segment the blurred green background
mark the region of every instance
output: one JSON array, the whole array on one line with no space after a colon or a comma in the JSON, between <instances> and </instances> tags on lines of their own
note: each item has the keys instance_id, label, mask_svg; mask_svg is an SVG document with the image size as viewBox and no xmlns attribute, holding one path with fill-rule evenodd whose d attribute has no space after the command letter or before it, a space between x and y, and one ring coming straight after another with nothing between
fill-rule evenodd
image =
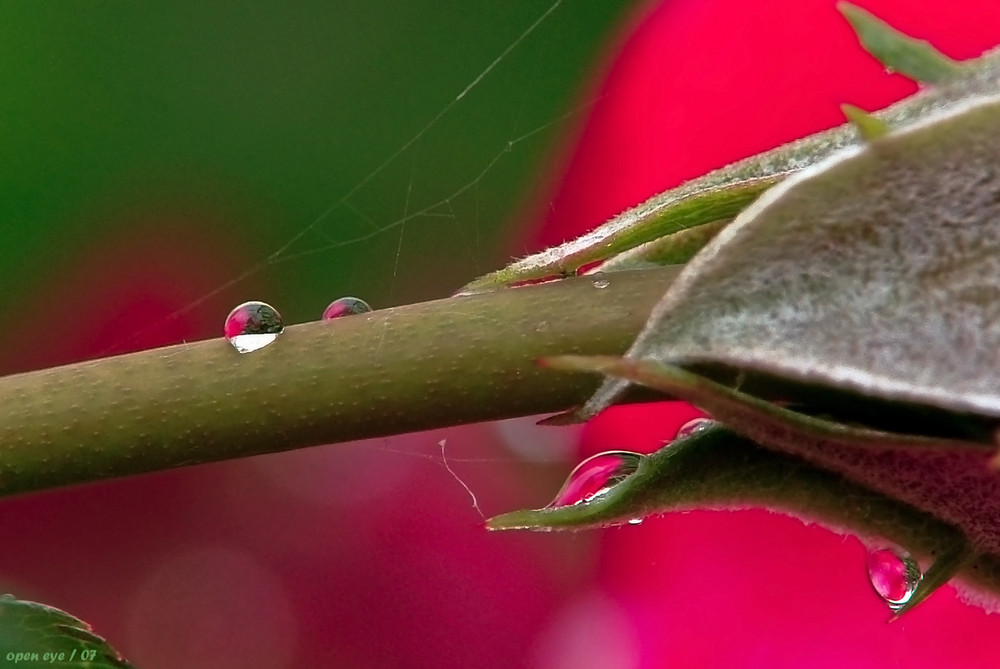
<instances>
[{"instance_id":1,"label":"blurred green background","mask_svg":"<svg viewBox=\"0 0 1000 669\"><path fill-rule=\"evenodd\" d=\"M377 307L446 295L472 277L506 262L505 234L551 169L551 156L587 112L581 86L630 2L497 2L343 0L325 3L219 2L126 3L0 2L0 255L1 307L8 313L34 314L35 333L74 330L76 345L41 355L36 337L9 340L3 366L10 371L192 338L216 337L228 307L249 298L275 303L289 323L316 319L330 300L349 293L363 297ZM455 100L498 56L514 46L461 100ZM172 267L185 278L164 291ZM518 39L548 11L552 11L530 34Z\"/></svg>"},{"instance_id":2,"label":"blurred green background","mask_svg":"<svg viewBox=\"0 0 1000 669\"><path fill-rule=\"evenodd\" d=\"M249 298L269 301L292 323L318 319L330 300L357 295L376 307L446 296L474 276L503 264L514 251L513 231L537 219L563 156L588 112L589 83L635 2L431 1L80 3L0 1L0 280L0 308L9 315L0 350L0 374L220 335L228 309ZM4 499L0 535L17 549L0 552L0 590L67 609L90 623L141 667L434 666L520 666L530 661L525 651L593 563L593 537L492 536L484 532L464 490L439 463L446 436L457 468L493 512L550 496L567 472L573 437L558 449L528 421L277 454ZM539 450L536 463L512 450L514 444Z\"/></svg>"}]
</instances>

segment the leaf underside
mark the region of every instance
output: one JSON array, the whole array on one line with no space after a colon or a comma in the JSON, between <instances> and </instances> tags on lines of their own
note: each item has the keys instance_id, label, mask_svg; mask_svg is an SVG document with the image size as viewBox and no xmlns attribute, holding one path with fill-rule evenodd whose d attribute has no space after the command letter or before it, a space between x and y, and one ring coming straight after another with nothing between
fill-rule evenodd
<instances>
[{"instance_id":1,"label":"leaf underside","mask_svg":"<svg viewBox=\"0 0 1000 669\"><path fill-rule=\"evenodd\" d=\"M975 556L1000 556L1000 477L990 467L987 455L967 449L977 440L927 441L924 435L892 435L897 444L871 442L848 426L830 427L684 371L682 367L735 370L738 384L763 375L846 390L854 403L866 404L874 398L978 420L987 443L992 440L999 413L1000 322L993 317L1000 295L1000 144L993 140L1000 128L1000 99L984 98L912 128L883 137L774 190L715 238L680 274L624 361L567 361L577 369L590 368L659 388L704 408L734 430L767 447L789 453L956 527ZM928 575L943 583L950 574L937 570ZM996 592L995 582L973 586ZM978 571L986 570L981 559L971 559ZM959 568L968 561L960 551Z\"/></svg>"},{"instance_id":2,"label":"leaf underside","mask_svg":"<svg viewBox=\"0 0 1000 669\"><path fill-rule=\"evenodd\" d=\"M992 140L1000 130L1000 98L987 98L841 155L770 192L725 229L686 267L657 307L627 356L682 365L708 364L847 390L862 395L1000 419L1000 320L994 317L1000 300L1000 144ZM584 410L589 413L606 402L610 385Z\"/></svg>"}]
</instances>

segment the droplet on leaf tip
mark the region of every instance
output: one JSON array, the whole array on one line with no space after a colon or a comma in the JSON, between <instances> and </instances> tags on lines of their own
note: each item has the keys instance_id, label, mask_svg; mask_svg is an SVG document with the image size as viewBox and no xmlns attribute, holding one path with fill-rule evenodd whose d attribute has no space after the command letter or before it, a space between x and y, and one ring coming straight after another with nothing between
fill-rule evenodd
<instances>
[{"instance_id":1,"label":"droplet on leaf tip","mask_svg":"<svg viewBox=\"0 0 1000 669\"><path fill-rule=\"evenodd\" d=\"M897 552L891 549L882 548L870 551L867 556L867 567L870 581L874 590L894 612L899 611L913 596L922 578L922 573L918 564L909 554Z\"/></svg>"},{"instance_id":2,"label":"droplet on leaf tip","mask_svg":"<svg viewBox=\"0 0 1000 669\"><path fill-rule=\"evenodd\" d=\"M584 503L606 494L614 487L636 471L645 456L641 454L627 451L608 451L593 456L583 461L572 471L553 501L547 507L554 508Z\"/></svg>"},{"instance_id":3,"label":"droplet on leaf tip","mask_svg":"<svg viewBox=\"0 0 1000 669\"><path fill-rule=\"evenodd\" d=\"M331 302L322 314L322 320L330 320L346 316L356 315L373 311L368 303L356 297L342 297Z\"/></svg>"},{"instance_id":4,"label":"droplet on leaf tip","mask_svg":"<svg viewBox=\"0 0 1000 669\"><path fill-rule=\"evenodd\" d=\"M701 417L687 421L679 428L674 439L682 439L703 431L714 425L715 421L709 418Z\"/></svg>"},{"instance_id":5,"label":"droplet on leaf tip","mask_svg":"<svg viewBox=\"0 0 1000 669\"><path fill-rule=\"evenodd\" d=\"M224 335L237 351L244 354L256 351L272 343L283 330L283 323L280 315L275 308L263 302L257 301L247 301L234 308L227 317L224 326Z\"/></svg>"}]
</instances>

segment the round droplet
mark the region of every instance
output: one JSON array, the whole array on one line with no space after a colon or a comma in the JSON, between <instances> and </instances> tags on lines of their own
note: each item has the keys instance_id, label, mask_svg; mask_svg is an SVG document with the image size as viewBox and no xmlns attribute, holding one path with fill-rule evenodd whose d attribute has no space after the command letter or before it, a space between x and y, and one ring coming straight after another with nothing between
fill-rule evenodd
<instances>
[{"instance_id":1,"label":"round droplet","mask_svg":"<svg viewBox=\"0 0 1000 669\"><path fill-rule=\"evenodd\" d=\"M277 310L264 302L254 301L248 301L234 308L226 318L224 329L225 337L240 353L248 353L261 349L274 341L283 330L283 325L281 317Z\"/></svg>"},{"instance_id":2,"label":"round droplet","mask_svg":"<svg viewBox=\"0 0 1000 669\"><path fill-rule=\"evenodd\" d=\"M372 308L363 300L353 297L342 297L332 302L323 312L322 319L327 320L364 313L371 312Z\"/></svg>"},{"instance_id":3,"label":"round droplet","mask_svg":"<svg viewBox=\"0 0 1000 669\"><path fill-rule=\"evenodd\" d=\"M922 577L920 567L908 553L899 553L890 549L877 549L869 552L867 556L867 565L870 582L877 593L893 611L898 611L911 599Z\"/></svg>"},{"instance_id":4,"label":"round droplet","mask_svg":"<svg viewBox=\"0 0 1000 669\"><path fill-rule=\"evenodd\" d=\"M716 424L712 419L701 417L690 420L680 427L675 435L675 439L682 439L703 431Z\"/></svg>"},{"instance_id":5,"label":"round droplet","mask_svg":"<svg viewBox=\"0 0 1000 669\"><path fill-rule=\"evenodd\" d=\"M592 286L598 289L602 289L606 288L610 285L610 281L606 278L604 274L600 272L596 272L592 277Z\"/></svg>"},{"instance_id":6,"label":"round droplet","mask_svg":"<svg viewBox=\"0 0 1000 669\"><path fill-rule=\"evenodd\" d=\"M573 470L549 507L561 507L588 502L606 494L614 487L636 471L644 456L637 453L625 451L607 451L593 456L583 461Z\"/></svg>"}]
</instances>

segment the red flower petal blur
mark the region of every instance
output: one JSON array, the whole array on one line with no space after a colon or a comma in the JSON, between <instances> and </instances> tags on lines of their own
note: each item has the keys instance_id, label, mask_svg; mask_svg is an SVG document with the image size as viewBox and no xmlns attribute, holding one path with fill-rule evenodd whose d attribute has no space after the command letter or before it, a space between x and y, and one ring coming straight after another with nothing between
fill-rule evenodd
<instances>
[{"instance_id":1,"label":"red flower petal blur","mask_svg":"<svg viewBox=\"0 0 1000 669\"><path fill-rule=\"evenodd\" d=\"M538 209L540 222L525 241L524 248L537 248L569 239L662 190L759 151L843 122L838 104L845 102L875 110L916 90L913 82L887 73L862 50L832 1L782 0L750 3L727 0L698 2L664 2L648 6L590 96L597 101L555 193ZM959 602L947 587L894 625L884 625L890 613L867 581L865 550L857 540L761 510L674 514L603 534L598 588L625 609L636 630L643 667L886 667L992 666L1000 649L1000 620ZM919 3L878 0L863 5L909 34L925 38L958 60L971 57L1000 42L1000 4L982 0ZM652 450L694 414L674 403L612 409L587 424L582 437L582 455L610 449Z\"/></svg>"}]
</instances>

